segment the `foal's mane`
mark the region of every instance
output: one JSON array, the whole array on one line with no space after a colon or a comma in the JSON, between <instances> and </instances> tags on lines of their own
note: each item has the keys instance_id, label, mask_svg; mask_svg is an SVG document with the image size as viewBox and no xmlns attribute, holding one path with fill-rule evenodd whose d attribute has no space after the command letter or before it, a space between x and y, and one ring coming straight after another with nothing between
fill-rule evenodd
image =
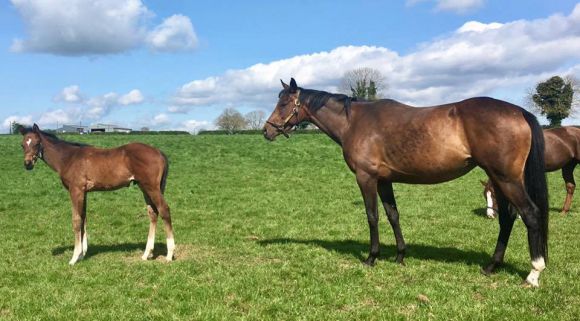
<instances>
[{"instance_id":1,"label":"foal's mane","mask_svg":"<svg viewBox=\"0 0 580 321\"><path fill-rule=\"evenodd\" d=\"M42 135L50 139L52 142L62 144L66 144L71 146L82 147L91 146L91 145L83 143L75 142L71 142L63 140L57 137L55 134L47 132L41 130ZM32 128L25 128L25 133L34 132Z\"/></svg>"},{"instance_id":2,"label":"foal's mane","mask_svg":"<svg viewBox=\"0 0 580 321\"><path fill-rule=\"evenodd\" d=\"M351 102L358 99L342 94L335 94L323 91L318 90L298 88L299 90L299 98L300 103L306 103L312 111L315 111L323 106L331 99L343 104L347 117L350 113ZM285 94L289 93L290 89L285 89L280 92L279 97Z\"/></svg>"}]
</instances>

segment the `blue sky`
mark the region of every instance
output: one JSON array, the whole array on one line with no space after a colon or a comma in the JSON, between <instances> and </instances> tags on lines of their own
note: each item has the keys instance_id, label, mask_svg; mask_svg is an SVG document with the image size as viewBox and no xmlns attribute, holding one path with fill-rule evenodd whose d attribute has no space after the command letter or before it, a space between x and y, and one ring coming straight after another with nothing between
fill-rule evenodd
<instances>
[{"instance_id":1,"label":"blue sky","mask_svg":"<svg viewBox=\"0 0 580 321\"><path fill-rule=\"evenodd\" d=\"M280 78L295 77L300 86L337 92L342 75L351 68L370 67L379 70L389 84L384 96L419 106L449 102L473 96L487 95L521 104L527 88L554 74L580 76L580 6L577 1L405 0L377 1L232 1L48 0L12 0L0 2L0 131L7 132L10 121L25 123L37 122L44 128L55 128L56 124L105 122L135 128L199 130L212 127L214 119L226 108L233 107L245 113L255 110L271 111L276 101Z\"/></svg>"}]
</instances>

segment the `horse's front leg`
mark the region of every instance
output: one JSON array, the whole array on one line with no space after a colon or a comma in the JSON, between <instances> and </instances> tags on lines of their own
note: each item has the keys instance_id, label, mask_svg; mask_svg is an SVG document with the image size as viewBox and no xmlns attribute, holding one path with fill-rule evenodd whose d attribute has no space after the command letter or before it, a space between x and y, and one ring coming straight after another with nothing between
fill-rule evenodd
<instances>
[{"instance_id":1,"label":"horse's front leg","mask_svg":"<svg viewBox=\"0 0 580 321\"><path fill-rule=\"evenodd\" d=\"M377 178L365 172L356 172L356 178L364 200L370 233L370 251L368 257L364 263L370 266L374 265L376 259L379 255L380 250L379 245L378 219L377 198Z\"/></svg>"},{"instance_id":2,"label":"horse's front leg","mask_svg":"<svg viewBox=\"0 0 580 321\"><path fill-rule=\"evenodd\" d=\"M393 230L396 242L397 250L397 256L395 260L398 264L404 265L404 259L406 248L405 242L403 236L400 226L399 221L399 215L396 204L392 183L385 181L380 181L378 184L378 192L384 207L386 211L387 217L391 226Z\"/></svg>"},{"instance_id":3,"label":"horse's front leg","mask_svg":"<svg viewBox=\"0 0 580 321\"><path fill-rule=\"evenodd\" d=\"M84 226L86 214L86 208L85 210L86 202L86 194L83 190L79 189L69 189L72 206L72 223L74 236L75 238L73 254L69 264L73 265L83 258L84 253L86 252L86 247L83 251L83 249L86 245L86 231ZM85 234L85 237L82 235Z\"/></svg>"}]
</instances>

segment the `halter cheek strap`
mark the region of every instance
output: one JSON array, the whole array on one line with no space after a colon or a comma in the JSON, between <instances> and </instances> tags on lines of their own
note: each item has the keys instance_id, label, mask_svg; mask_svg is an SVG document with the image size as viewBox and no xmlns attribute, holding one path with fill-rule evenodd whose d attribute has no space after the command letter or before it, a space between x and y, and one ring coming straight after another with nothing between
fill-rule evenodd
<instances>
[{"instance_id":1,"label":"halter cheek strap","mask_svg":"<svg viewBox=\"0 0 580 321\"><path fill-rule=\"evenodd\" d=\"M289 136L285 130L286 126L291 119L299 114L299 110L302 106L300 101L299 98L300 95L300 91L297 91L297 93L296 97L294 101L294 106L291 113L286 117L283 123L284 124L279 125L272 122L267 121L267 123L273 126L287 138L289 138Z\"/></svg>"}]
</instances>

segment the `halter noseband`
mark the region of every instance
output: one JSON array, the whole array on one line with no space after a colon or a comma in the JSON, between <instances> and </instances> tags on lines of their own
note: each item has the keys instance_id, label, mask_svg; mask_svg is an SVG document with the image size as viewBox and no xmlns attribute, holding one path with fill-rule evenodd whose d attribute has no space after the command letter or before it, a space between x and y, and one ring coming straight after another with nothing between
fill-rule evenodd
<instances>
[{"instance_id":1,"label":"halter noseband","mask_svg":"<svg viewBox=\"0 0 580 321\"><path fill-rule=\"evenodd\" d=\"M267 123L274 127L276 130L282 134L287 138L289 138L289 136L286 130L285 131L286 126L290 120L294 117L298 115L299 111L299 110L302 106L300 101L299 99L300 91L297 92L297 97L294 101L294 106L291 113L286 117L284 121L281 125L273 123L274 122L266 121L266 123Z\"/></svg>"}]
</instances>

